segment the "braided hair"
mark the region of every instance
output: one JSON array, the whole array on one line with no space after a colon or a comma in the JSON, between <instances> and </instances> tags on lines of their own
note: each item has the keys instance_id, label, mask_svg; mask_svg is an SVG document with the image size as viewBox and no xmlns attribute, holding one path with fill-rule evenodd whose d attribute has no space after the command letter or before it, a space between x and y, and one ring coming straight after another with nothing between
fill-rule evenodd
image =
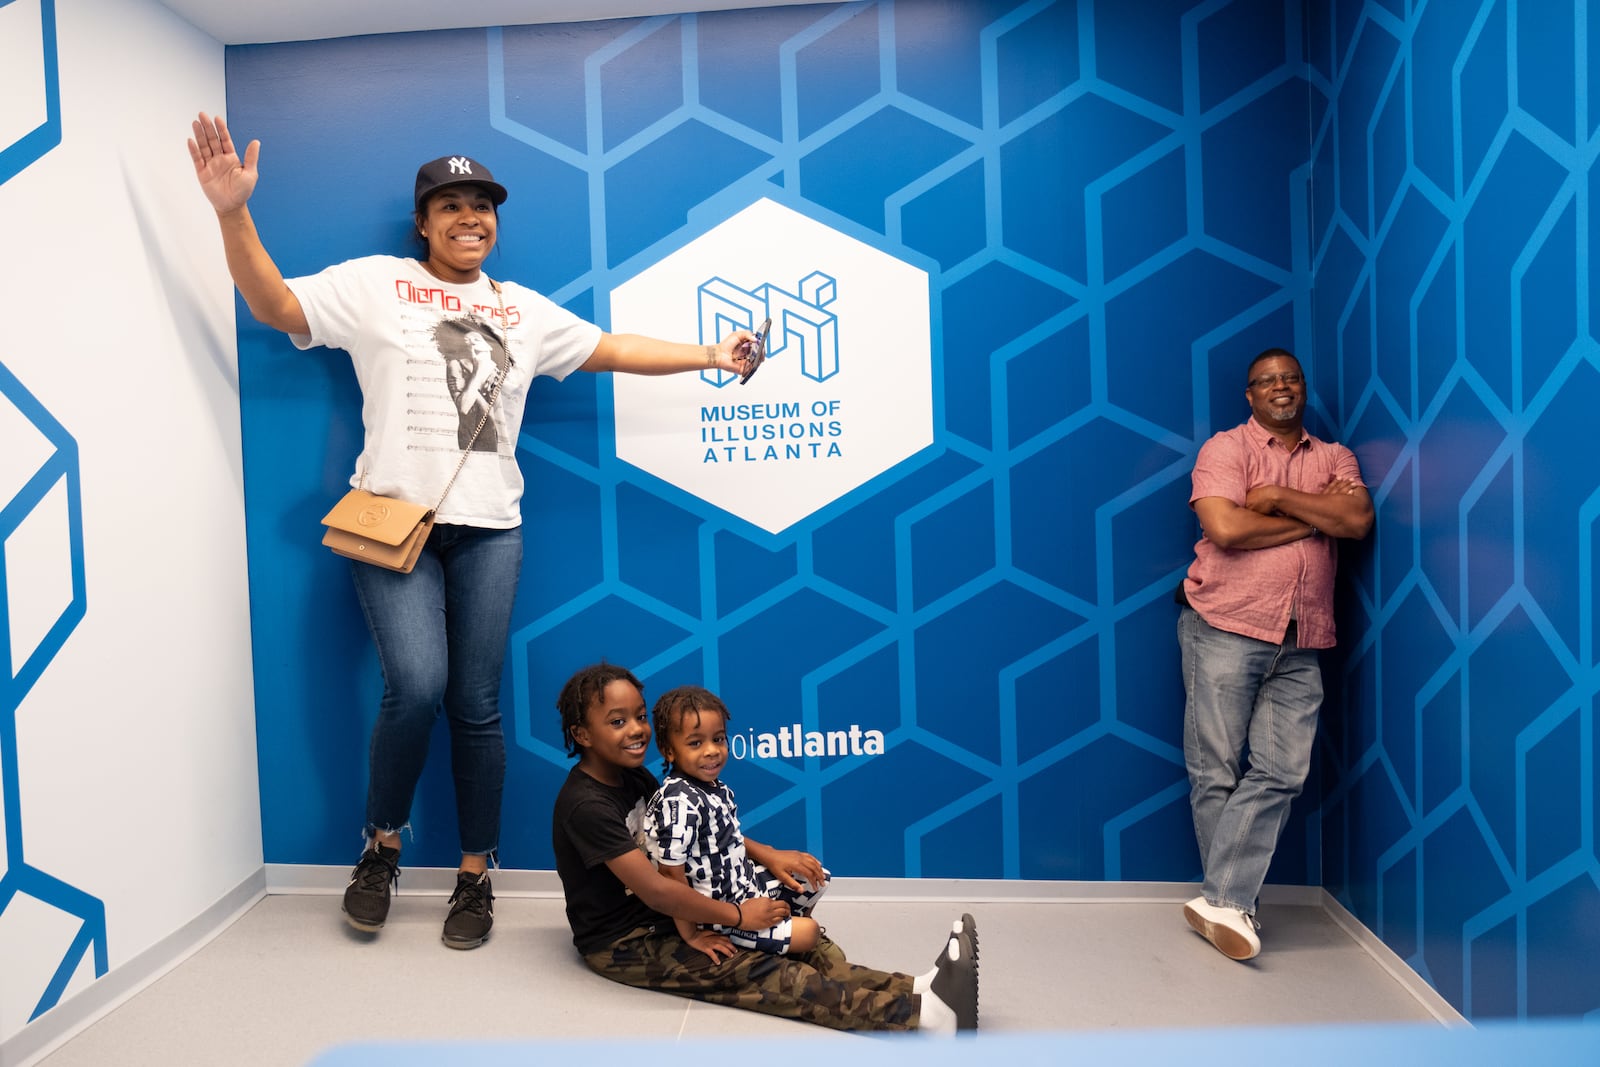
<instances>
[{"instance_id":1,"label":"braided hair","mask_svg":"<svg viewBox=\"0 0 1600 1067\"><path fill-rule=\"evenodd\" d=\"M713 693L703 687L685 685L669 690L658 699L652 712L652 723L658 749L663 757L663 775L671 768L670 745L673 731L680 728L685 718L691 713L697 715L711 711L721 714L725 724L731 720L731 715L723 701Z\"/></svg>"},{"instance_id":2,"label":"braided hair","mask_svg":"<svg viewBox=\"0 0 1600 1067\"><path fill-rule=\"evenodd\" d=\"M601 699L606 688L614 681L629 681L643 696L644 687L637 677L625 667L602 662L579 670L571 676L563 686L557 699L556 706L561 715L563 738L567 754L574 757L580 755L574 733L576 728L585 724L588 710L597 701Z\"/></svg>"}]
</instances>

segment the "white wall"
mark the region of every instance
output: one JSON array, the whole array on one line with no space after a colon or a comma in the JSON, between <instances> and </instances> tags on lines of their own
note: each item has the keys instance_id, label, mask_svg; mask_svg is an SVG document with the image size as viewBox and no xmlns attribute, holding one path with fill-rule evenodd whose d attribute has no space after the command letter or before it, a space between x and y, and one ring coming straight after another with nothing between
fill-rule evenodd
<instances>
[{"instance_id":1,"label":"white wall","mask_svg":"<svg viewBox=\"0 0 1600 1067\"><path fill-rule=\"evenodd\" d=\"M196 187L184 143L195 111L225 109L223 48L152 0L56 0L62 143L0 187L0 361L75 439L80 453L87 612L16 711L20 801L26 863L104 903L110 973L143 955L146 967L162 942L260 875L262 858L250 662L233 303L213 216ZM0 911L0 1043L50 1022L49 1013L24 1030L28 1014L67 949L34 904L18 898ZM14 483L25 452L0 437L0 482ZM49 593L13 573L12 604ZM92 985L92 963L77 970L67 997Z\"/></svg>"}]
</instances>

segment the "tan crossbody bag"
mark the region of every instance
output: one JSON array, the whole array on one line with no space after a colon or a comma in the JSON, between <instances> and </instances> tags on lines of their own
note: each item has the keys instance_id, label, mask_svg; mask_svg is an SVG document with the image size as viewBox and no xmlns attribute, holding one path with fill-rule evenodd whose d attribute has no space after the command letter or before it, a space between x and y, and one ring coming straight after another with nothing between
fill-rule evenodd
<instances>
[{"instance_id":1,"label":"tan crossbody bag","mask_svg":"<svg viewBox=\"0 0 1600 1067\"><path fill-rule=\"evenodd\" d=\"M338 555L402 573L411 573L434 525L435 515L467 461L472 447L491 414L512 361L508 334L505 340L506 363L500 370L490 391L484 413L462 453L456 468L433 507L413 503L399 498L376 495L359 486L347 492L321 521L327 527L322 543ZM500 301L502 330L506 321L501 285L491 279L490 283Z\"/></svg>"}]
</instances>

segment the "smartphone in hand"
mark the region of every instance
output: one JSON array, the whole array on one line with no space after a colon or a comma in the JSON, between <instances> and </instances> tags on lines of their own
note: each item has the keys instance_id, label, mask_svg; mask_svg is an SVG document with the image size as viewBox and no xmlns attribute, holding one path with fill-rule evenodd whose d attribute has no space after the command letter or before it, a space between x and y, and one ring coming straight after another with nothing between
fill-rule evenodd
<instances>
[{"instance_id":1,"label":"smartphone in hand","mask_svg":"<svg viewBox=\"0 0 1600 1067\"><path fill-rule=\"evenodd\" d=\"M738 357L746 366L740 380L741 385L747 383L765 359L770 331L771 319L767 318L756 332L755 340L743 342Z\"/></svg>"}]
</instances>

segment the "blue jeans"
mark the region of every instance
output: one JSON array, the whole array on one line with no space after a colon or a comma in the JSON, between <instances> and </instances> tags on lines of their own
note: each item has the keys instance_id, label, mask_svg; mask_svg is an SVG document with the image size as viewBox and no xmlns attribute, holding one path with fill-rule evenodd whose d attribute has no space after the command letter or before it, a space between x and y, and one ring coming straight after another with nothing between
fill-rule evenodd
<instances>
[{"instance_id":1,"label":"blue jeans","mask_svg":"<svg viewBox=\"0 0 1600 1067\"><path fill-rule=\"evenodd\" d=\"M441 706L448 721L461 850L465 854L491 854L497 849L506 758L499 702L502 669L523 550L521 529L499 530L436 524L412 573L402 574L359 562L351 563L357 595L375 643L384 681L384 693L370 742L366 832L397 832L407 825L415 790L426 759L431 731Z\"/></svg>"},{"instance_id":2,"label":"blue jeans","mask_svg":"<svg viewBox=\"0 0 1600 1067\"><path fill-rule=\"evenodd\" d=\"M1183 607L1177 624L1186 697L1184 748L1191 789L1191 808L1204 873L1203 896L1212 905L1234 907L1252 915L1281 832L1308 773L1323 691L1318 651L1298 647L1293 622L1281 644L1253 639L1212 627L1191 608ZM1240 776L1241 756L1248 743L1248 769Z\"/></svg>"}]
</instances>

